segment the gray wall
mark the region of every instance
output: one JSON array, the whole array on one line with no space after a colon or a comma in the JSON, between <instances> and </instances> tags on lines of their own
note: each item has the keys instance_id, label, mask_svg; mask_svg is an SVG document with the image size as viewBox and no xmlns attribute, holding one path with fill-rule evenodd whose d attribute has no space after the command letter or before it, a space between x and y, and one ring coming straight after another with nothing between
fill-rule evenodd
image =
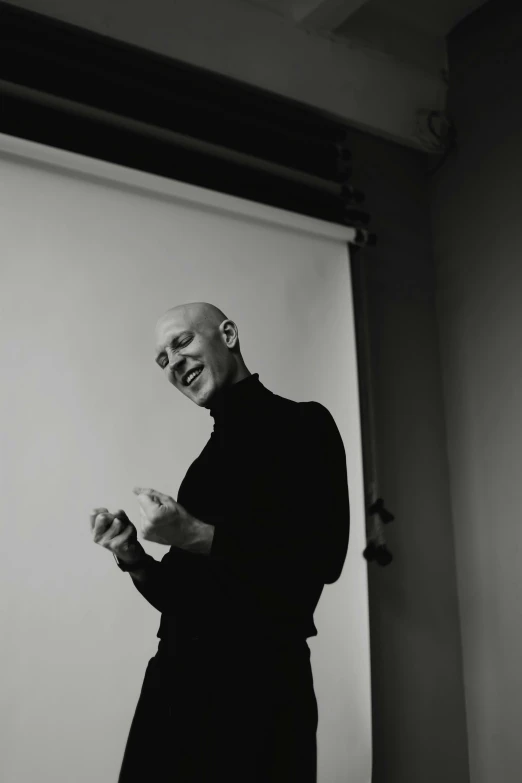
<instances>
[{"instance_id":1,"label":"gray wall","mask_svg":"<svg viewBox=\"0 0 522 783\"><path fill-rule=\"evenodd\" d=\"M522 623L520 617L522 586L520 555L522 549L521 504L522 418L519 411L522 394L522 265L519 258L522 241L522 101L520 85L522 74L522 9L518 3L494 0L455 29L449 39L451 85L450 106L458 132L458 147L438 176L434 195L433 224L437 265L439 314L461 620L471 776L473 783L520 783L522 756L519 719L522 713Z\"/></svg>"},{"instance_id":2,"label":"gray wall","mask_svg":"<svg viewBox=\"0 0 522 783\"><path fill-rule=\"evenodd\" d=\"M427 173L434 164L433 157L366 135L353 132L354 178L367 194L367 204L378 239L377 248L365 250L362 259L367 283L380 491L397 520L385 530L395 561L385 569L373 564L369 567L374 749L374 783L465 783L469 777L453 540L435 302L435 286L429 218L431 180Z\"/></svg>"}]
</instances>

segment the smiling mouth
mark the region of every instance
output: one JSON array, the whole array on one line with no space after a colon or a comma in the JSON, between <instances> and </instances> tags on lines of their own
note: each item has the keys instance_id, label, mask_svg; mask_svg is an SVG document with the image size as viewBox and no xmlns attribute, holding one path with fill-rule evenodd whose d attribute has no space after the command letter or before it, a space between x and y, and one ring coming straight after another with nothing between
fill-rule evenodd
<instances>
[{"instance_id":1,"label":"smiling mouth","mask_svg":"<svg viewBox=\"0 0 522 783\"><path fill-rule=\"evenodd\" d=\"M186 374L182 380L183 385L188 387L198 378L202 371L204 367L200 367L200 368L193 370Z\"/></svg>"}]
</instances>

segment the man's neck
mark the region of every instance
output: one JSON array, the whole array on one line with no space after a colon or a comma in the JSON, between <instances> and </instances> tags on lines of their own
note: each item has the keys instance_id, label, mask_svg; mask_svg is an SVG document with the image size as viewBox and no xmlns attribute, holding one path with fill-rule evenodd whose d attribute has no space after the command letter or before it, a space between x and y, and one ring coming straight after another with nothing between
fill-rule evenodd
<instances>
[{"instance_id":1,"label":"man's neck","mask_svg":"<svg viewBox=\"0 0 522 783\"><path fill-rule=\"evenodd\" d=\"M255 393L255 389L258 385L258 374L253 374L249 372L240 379L221 388L214 396L209 407L211 415L216 419L222 419L224 413L232 408L243 407L245 403L249 401Z\"/></svg>"}]
</instances>

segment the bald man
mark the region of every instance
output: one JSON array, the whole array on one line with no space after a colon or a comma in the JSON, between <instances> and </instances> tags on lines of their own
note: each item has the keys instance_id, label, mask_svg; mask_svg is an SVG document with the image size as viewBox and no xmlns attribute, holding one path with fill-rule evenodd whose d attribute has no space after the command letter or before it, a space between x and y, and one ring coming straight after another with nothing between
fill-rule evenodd
<instances>
[{"instance_id":1,"label":"bald man","mask_svg":"<svg viewBox=\"0 0 522 783\"><path fill-rule=\"evenodd\" d=\"M307 639L318 634L312 617L325 584L336 582L342 570L349 539L349 507L345 449L330 411L317 402L294 402L270 392L246 366L241 353L237 325L209 303L189 303L168 310L156 324L156 362L170 383L197 405L208 410L214 425L210 439L183 479L176 499L151 488L135 488L140 507L142 538L170 546L160 562L147 555L137 539L136 529L123 510L95 509L90 517L94 541L112 552L120 568L128 572L140 594L161 613L158 650L148 665L125 750L118 783L222 783L315 783L317 711Z\"/></svg>"}]
</instances>

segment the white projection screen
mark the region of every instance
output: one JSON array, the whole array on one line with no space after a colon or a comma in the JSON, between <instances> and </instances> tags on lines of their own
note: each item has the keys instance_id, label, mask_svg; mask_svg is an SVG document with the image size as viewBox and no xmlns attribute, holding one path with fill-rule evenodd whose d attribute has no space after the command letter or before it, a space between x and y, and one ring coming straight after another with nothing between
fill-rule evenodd
<instances>
[{"instance_id":1,"label":"white projection screen","mask_svg":"<svg viewBox=\"0 0 522 783\"><path fill-rule=\"evenodd\" d=\"M151 486L175 497L186 469L207 442L213 423L208 410L196 406L170 386L153 360L155 320L170 306L189 301L212 301L238 324L245 365L274 393L296 400L318 400L333 413L346 447L351 503L351 539L343 573L337 584L326 586L315 616L319 636L309 640L319 712L318 745L318 783L369 783L371 776L371 715L368 611L363 481L354 326L348 244L350 229L7 136L0 136L1 382L1 453L2 543L0 555L1 671L0 779L5 783L115 783L148 659L157 652L159 615L135 589L129 576L118 569L110 553L92 542L88 519L92 507L124 508L140 529L134 485ZM145 549L159 559L167 549L145 541Z\"/></svg>"}]
</instances>

